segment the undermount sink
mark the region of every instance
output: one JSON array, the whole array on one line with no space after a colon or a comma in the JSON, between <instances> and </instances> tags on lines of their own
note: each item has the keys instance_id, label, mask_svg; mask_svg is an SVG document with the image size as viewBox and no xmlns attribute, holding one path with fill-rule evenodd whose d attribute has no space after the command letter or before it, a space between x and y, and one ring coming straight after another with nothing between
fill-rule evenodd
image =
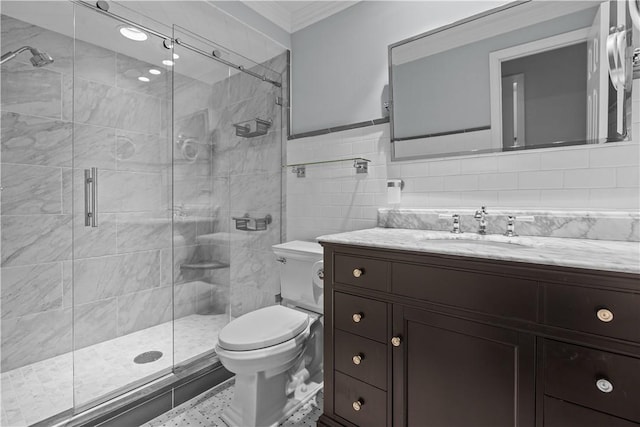
<instances>
[{"instance_id":1,"label":"undermount sink","mask_svg":"<svg viewBox=\"0 0 640 427\"><path fill-rule=\"evenodd\" d=\"M446 237L440 236L425 239L423 243L435 245L447 245L454 246L459 248L466 247L477 249L485 247L512 249L519 249L535 247L534 243L518 237L508 237L500 235L479 235L471 234L452 234Z\"/></svg>"},{"instance_id":2,"label":"undermount sink","mask_svg":"<svg viewBox=\"0 0 640 427\"><path fill-rule=\"evenodd\" d=\"M466 246L472 248L493 247L509 249L522 248L528 248L533 246L515 242L504 242L488 240L477 240L455 239L427 239L425 242L429 244L441 245L452 245L456 247L462 247Z\"/></svg>"}]
</instances>

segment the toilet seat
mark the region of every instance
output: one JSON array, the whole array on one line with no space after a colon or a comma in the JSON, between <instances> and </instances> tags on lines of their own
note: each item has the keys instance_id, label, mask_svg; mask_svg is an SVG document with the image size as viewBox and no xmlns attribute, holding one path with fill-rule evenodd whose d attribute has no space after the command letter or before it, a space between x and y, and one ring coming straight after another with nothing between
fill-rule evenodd
<instances>
[{"instance_id":1,"label":"toilet seat","mask_svg":"<svg viewBox=\"0 0 640 427\"><path fill-rule=\"evenodd\" d=\"M231 351L250 351L275 346L290 340L297 336L309 326L309 316L305 313L282 306L276 305L254 311L241 316L227 324L219 333L218 343L221 348Z\"/></svg>"}]
</instances>

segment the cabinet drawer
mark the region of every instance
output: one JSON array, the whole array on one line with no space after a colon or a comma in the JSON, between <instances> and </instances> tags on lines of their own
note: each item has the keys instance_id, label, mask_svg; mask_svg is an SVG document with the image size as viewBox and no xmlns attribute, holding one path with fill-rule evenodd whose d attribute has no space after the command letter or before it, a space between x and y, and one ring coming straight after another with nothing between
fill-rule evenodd
<instances>
[{"instance_id":1,"label":"cabinet drawer","mask_svg":"<svg viewBox=\"0 0 640 427\"><path fill-rule=\"evenodd\" d=\"M637 427L638 424L606 414L546 396L544 398L544 404L543 427L549 427Z\"/></svg>"},{"instance_id":2,"label":"cabinet drawer","mask_svg":"<svg viewBox=\"0 0 640 427\"><path fill-rule=\"evenodd\" d=\"M640 422L640 359L615 354L593 349L568 344L550 340L544 340L544 390L545 394L636 422ZM600 390L598 384L598 380L605 380L613 386L609 392L605 392L607 384L600 383L600 387L605 387L605 391Z\"/></svg>"},{"instance_id":3,"label":"cabinet drawer","mask_svg":"<svg viewBox=\"0 0 640 427\"><path fill-rule=\"evenodd\" d=\"M364 338L343 331L335 330L335 342L334 365L336 369L350 376L358 379L383 390L387 390L387 345Z\"/></svg>"},{"instance_id":4,"label":"cabinet drawer","mask_svg":"<svg viewBox=\"0 0 640 427\"><path fill-rule=\"evenodd\" d=\"M537 282L530 280L499 276L427 266L398 263L394 263L392 267L392 291L398 294L429 301L478 311L503 316L522 319L535 322L537 318Z\"/></svg>"},{"instance_id":5,"label":"cabinet drawer","mask_svg":"<svg viewBox=\"0 0 640 427\"><path fill-rule=\"evenodd\" d=\"M335 413L341 417L361 427L369 427L386 426L387 420L386 407L387 409L386 393L372 386L357 380L339 372L335 372L334 403ZM358 401L361 403L360 410L355 410L353 404Z\"/></svg>"},{"instance_id":6,"label":"cabinet drawer","mask_svg":"<svg viewBox=\"0 0 640 427\"><path fill-rule=\"evenodd\" d=\"M387 304L379 301L358 297L352 295L335 292L334 301L334 320L336 328L378 341L383 342L387 342Z\"/></svg>"},{"instance_id":7,"label":"cabinet drawer","mask_svg":"<svg viewBox=\"0 0 640 427\"><path fill-rule=\"evenodd\" d=\"M544 324L587 332L600 335L640 342L640 294L549 284L544 285ZM610 312L601 312L602 321L598 314L598 310L606 310ZM613 317L607 317L611 313Z\"/></svg>"},{"instance_id":8,"label":"cabinet drawer","mask_svg":"<svg viewBox=\"0 0 640 427\"><path fill-rule=\"evenodd\" d=\"M336 254L334 261L334 282L351 285L364 287L377 290L386 291L389 277L389 262L379 260Z\"/></svg>"}]
</instances>

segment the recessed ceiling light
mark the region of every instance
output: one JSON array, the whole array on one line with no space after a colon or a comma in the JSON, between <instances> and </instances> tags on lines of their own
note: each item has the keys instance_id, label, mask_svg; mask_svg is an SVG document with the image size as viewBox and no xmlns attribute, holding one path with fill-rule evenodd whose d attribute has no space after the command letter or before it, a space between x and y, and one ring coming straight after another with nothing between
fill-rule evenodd
<instances>
[{"instance_id":1,"label":"recessed ceiling light","mask_svg":"<svg viewBox=\"0 0 640 427\"><path fill-rule=\"evenodd\" d=\"M120 34L131 40L138 41L145 41L148 37L146 33L134 27L124 26L119 28Z\"/></svg>"},{"instance_id":2,"label":"recessed ceiling light","mask_svg":"<svg viewBox=\"0 0 640 427\"><path fill-rule=\"evenodd\" d=\"M143 82L149 82L150 80L150 79L144 76L140 76L139 78L138 76L138 80L142 81Z\"/></svg>"},{"instance_id":3,"label":"recessed ceiling light","mask_svg":"<svg viewBox=\"0 0 640 427\"><path fill-rule=\"evenodd\" d=\"M174 61L168 60L163 60L162 63L167 66L172 66L174 65Z\"/></svg>"},{"instance_id":4,"label":"recessed ceiling light","mask_svg":"<svg viewBox=\"0 0 640 427\"><path fill-rule=\"evenodd\" d=\"M161 71L156 69L149 69L149 73L155 75L160 75L161 73Z\"/></svg>"},{"instance_id":5,"label":"recessed ceiling light","mask_svg":"<svg viewBox=\"0 0 640 427\"><path fill-rule=\"evenodd\" d=\"M173 54L173 59L179 59L180 56L178 54L174 53Z\"/></svg>"}]
</instances>

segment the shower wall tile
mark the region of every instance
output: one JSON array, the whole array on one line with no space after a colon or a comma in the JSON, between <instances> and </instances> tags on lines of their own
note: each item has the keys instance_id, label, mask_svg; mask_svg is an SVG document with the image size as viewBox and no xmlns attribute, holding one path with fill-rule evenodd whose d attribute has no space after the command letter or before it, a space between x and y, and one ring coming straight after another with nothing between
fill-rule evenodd
<instances>
[{"instance_id":1,"label":"shower wall tile","mask_svg":"<svg viewBox=\"0 0 640 427\"><path fill-rule=\"evenodd\" d=\"M1 68L2 77L1 86L2 110L12 112L58 119L62 117L61 101L62 81L62 75L58 72L44 68L35 68L30 65L20 63L15 60L4 64Z\"/></svg>"},{"instance_id":2,"label":"shower wall tile","mask_svg":"<svg viewBox=\"0 0 640 427\"><path fill-rule=\"evenodd\" d=\"M74 304L76 305L127 294L160 286L160 251L149 251L118 255L75 260L74 265Z\"/></svg>"},{"instance_id":3,"label":"shower wall tile","mask_svg":"<svg viewBox=\"0 0 640 427\"><path fill-rule=\"evenodd\" d=\"M62 120L71 122L74 121L74 107L73 103L74 99L74 90L73 86L74 82L73 74L63 74L62 79L61 109Z\"/></svg>"},{"instance_id":4,"label":"shower wall tile","mask_svg":"<svg viewBox=\"0 0 640 427\"><path fill-rule=\"evenodd\" d=\"M1 194L2 215L58 214L62 213L62 170L58 168L39 166L33 166L6 164L2 168L2 180L3 190Z\"/></svg>"},{"instance_id":5,"label":"shower wall tile","mask_svg":"<svg viewBox=\"0 0 640 427\"><path fill-rule=\"evenodd\" d=\"M63 295L62 280L62 263L50 263L20 267L7 267L1 269L1 303L2 319L14 318L34 313L61 308Z\"/></svg>"},{"instance_id":6,"label":"shower wall tile","mask_svg":"<svg viewBox=\"0 0 640 427\"><path fill-rule=\"evenodd\" d=\"M90 303L75 305L74 310L74 331L73 333L74 349L79 349L94 344L109 340L117 337L116 331L117 321L117 305L116 298L111 298Z\"/></svg>"},{"instance_id":7,"label":"shower wall tile","mask_svg":"<svg viewBox=\"0 0 640 427\"><path fill-rule=\"evenodd\" d=\"M69 260L62 262L62 279L63 291L62 308L68 308L73 305L73 261Z\"/></svg>"},{"instance_id":8,"label":"shower wall tile","mask_svg":"<svg viewBox=\"0 0 640 427\"><path fill-rule=\"evenodd\" d=\"M252 216L256 212L260 212L269 213L273 216L279 214L280 202L280 171L273 173L257 174L247 175L237 175L231 176L230 187L230 198L232 202L231 212L249 212Z\"/></svg>"},{"instance_id":9,"label":"shower wall tile","mask_svg":"<svg viewBox=\"0 0 640 427\"><path fill-rule=\"evenodd\" d=\"M212 186L209 180L203 179L202 177L180 176L176 176L174 179L174 201L178 204L207 206L210 204L212 196Z\"/></svg>"},{"instance_id":10,"label":"shower wall tile","mask_svg":"<svg viewBox=\"0 0 640 427\"><path fill-rule=\"evenodd\" d=\"M117 214L117 247L118 253L141 251L171 247L171 218L167 212L164 217L152 217L153 214Z\"/></svg>"},{"instance_id":11,"label":"shower wall tile","mask_svg":"<svg viewBox=\"0 0 640 427\"><path fill-rule=\"evenodd\" d=\"M72 347L72 327L71 308L62 310L52 310L11 319L3 319L1 329L2 363L1 367L3 372L41 360L71 351Z\"/></svg>"},{"instance_id":12,"label":"shower wall tile","mask_svg":"<svg viewBox=\"0 0 640 427\"><path fill-rule=\"evenodd\" d=\"M83 36L80 34L76 34L75 47L75 56L74 71L76 78L80 78L106 84L112 86L116 86L116 52L79 40Z\"/></svg>"},{"instance_id":13,"label":"shower wall tile","mask_svg":"<svg viewBox=\"0 0 640 427\"><path fill-rule=\"evenodd\" d=\"M260 137L247 139L245 143L237 146L230 150L230 173L235 175L238 174L255 174L279 172L282 165L282 161L280 149L280 131Z\"/></svg>"},{"instance_id":14,"label":"shower wall tile","mask_svg":"<svg viewBox=\"0 0 640 427\"><path fill-rule=\"evenodd\" d=\"M118 297L118 335L121 336L142 329L166 322L172 319L172 287L163 287Z\"/></svg>"},{"instance_id":15,"label":"shower wall tile","mask_svg":"<svg viewBox=\"0 0 640 427\"><path fill-rule=\"evenodd\" d=\"M162 122L162 99L82 79L76 78L74 86L74 101L75 121L78 122L152 134L159 134Z\"/></svg>"},{"instance_id":16,"label":"shower wall tile","mask_svg":"<svg viewBox=\"0 0 640 427\"><path fill-rule=\"evenodd\" d=\"M2 226L2 266L13 266L43 263L71 259L72 237L72 215L30 215L28 216L2 216L1 220Z\"/></svg>"},{"instance_id":17,"label":"shower wall tile","mask_svg":"<svg viewBox=\"0 0 640 427\"><path fill-rule=\"evenodd\" d=\"M17 113L3 112L1 120L1 154L3 163L27 164L49 166L71 166L72 140L72 127L71 123L31 116Z\"/></svg>"},{"instance_id":18,"label":"shower wall tile","mask_svg":"<svg viewBox=\"0 0 640 427\"><path fill-rule=\"evenodd\" d=\"M98 217L98 227L93 227L85 225L83 212L76 212L74 220L74 259L78 259L103 256L108 255L113 255L117 253L117 229L116 214L108 213L100 213Z\"/></svg>"},{"instance_id":19,"label":"shower wall tile","mask_svg":"<svg viewBox=\"0 0 640 427\"><path fill-rule=\"evenodd\" d=\"M161 172L166 170L171 167L170 143L166 137L117 130L117 135L116 150L117 170L124 171L157 172Z\"/></svg>"},{"instance_id":20,"label":"shower wall tile","mask_svg":"<svg viewBox=\"0 0 640 427\"><path fill-rule=\"evenodd\" d=\"M99 171L100 192L99 197L99 212L119 213L124 212L157 211L168 209L164 195L171 190L162 184L162 178L160 174L125 172L105 171ZM76 185L75 190L75 209L83 209L83 187ZM83 170L78 170L75 175L77 182L82 182L83 176Z\"/></svg>"},{"instance_id":21,"label":"shower wall tile","mask_svg":"<svg viewBox=\"0 0 640 427\"><path fill-rule=\"evenodd\" d=\"M73 173L71 168L62 168L62 214L73 214L73 205L72 201L73 195L72 187L73 183Z\"/></svg>"},{"instance_id":22,"label":"shower wall tile","mask_svg":"<svg viewBox=\"0 0 640 427\"><path fill-rule=\"evenodd\" d=\"M116 134L115 129L103 127L79 124L74 124L74 144L73 148L74 160L74 167L83 169L95 167L102 169L116 170Z\"/></svg>"},{"instance_id":23,"label":"shower wall tile","mask_svg":"<svg viewBox=\"0 0 640 427\"><path fill-rule=\"evenodd\" d=\"M175 319L187 316L196 313L196 300L195 289L194 282L188 282L186 283L174 286L174 317Z\"/></svg>"}]
</instances>

